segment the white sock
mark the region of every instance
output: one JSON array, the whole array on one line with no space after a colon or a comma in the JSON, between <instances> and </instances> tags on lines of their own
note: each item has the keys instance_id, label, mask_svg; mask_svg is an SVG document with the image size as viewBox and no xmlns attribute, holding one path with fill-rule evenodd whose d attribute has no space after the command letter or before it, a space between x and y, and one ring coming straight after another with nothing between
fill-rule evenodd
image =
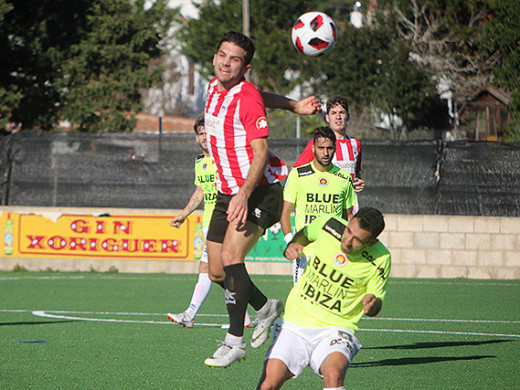
<instances>
[{"instance_id":1,"label":"white sock","mask_svg":"<svg viewBox=\"0 0 520 390\"><path fill-rule=\"evenodd\" d=\"M209 294L212 286L212 282L209 278L208 273L199 273L198 281L194 289L191 301L189 307L185 312L191 318L189 319L194 319L198 311Z\"/></svg>"},{"instance_id":2,"label":"white sock","mask_svg":"<svg viewBox=\"0 0 520 390\"><path fill-rule=\"evenodd\" d=\"M239 347L244 346L243 337L244 336L236 336L229 333L226 333L226 336L224 341L225 343L226 344L232 347Z\"/></svg>"},{"instance_id":3,"label":"white sock","mask_svg":"<svg viewBox=\"0 0 520 390\"><path fill-rule=\"evenodd\" d=\"M331 388L323 388L323 390L345 390L345 387L343 386L339 387Z\"/></svg>"}]
</instances>

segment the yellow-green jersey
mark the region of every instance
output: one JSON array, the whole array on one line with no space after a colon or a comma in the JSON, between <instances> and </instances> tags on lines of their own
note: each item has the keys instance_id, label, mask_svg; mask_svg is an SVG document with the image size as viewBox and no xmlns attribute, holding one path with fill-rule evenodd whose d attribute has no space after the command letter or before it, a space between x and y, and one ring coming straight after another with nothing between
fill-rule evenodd
<instances>
[{"instance_id":1,"label":"yellow-green jersey","mask_svg":"<svg viewBox=\"0 0 520 390\"><path fill-rule=\"evenodd\" d=\"M315 169L314 162L292 169L285 184L284 193L284 200L294 204L295 214L295 227L297 232L306 226L319 216L326 215L341 217L343 216L343 211L354 206L356 203L352 182L352 177L347 173L335 165L327 172L322 172ZM312 244L304 251L306 255L311 255Z\"/></svg>"},{"instance_id":2,"label":"yellow-green jersey","mask_svg":"<svg viewBox=\"0 0 520 390\"><path fill-rule=\"evenodd\" d=\"M202 154L197 156L195 163L195 179L194 184L201 187L203 192L204 202L203 227L209 226L212 214L215 206L217 194L217 189L214 183L215 179L215 171L211 157L206 157Z\"/></svg>"},{"instance_id":3,"label":"yellow-green jersey","mask_svg":"<svg viewBox=\"0 0 520 390\"><path fill-rule=\"evenodd\" d=\"M372 294L384 301L387 282L390 271L391 256L387 248L379 241L372 245L365 248L359 253L346 255L341 249L341 239L348 222L342 218L326 216L321 216L304 229L305 236L311 241L315 242L313 254L307 265L304 273L290 292L285 307L284 321L303 327L347 327L356 333L358 324L363 315L363 306L362 299L367 294Z\"/></svg>"}]
</instances>

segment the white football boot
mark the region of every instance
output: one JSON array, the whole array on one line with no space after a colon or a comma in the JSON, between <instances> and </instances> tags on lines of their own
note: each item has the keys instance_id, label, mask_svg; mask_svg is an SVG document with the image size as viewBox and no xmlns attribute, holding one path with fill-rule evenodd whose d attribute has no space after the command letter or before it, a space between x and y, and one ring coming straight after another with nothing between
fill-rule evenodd
<instances>
[{"instance_id":1,"label":"white football boot","mask_svg":"<svg viewBox=\"0 0 520 390\"><path fill-rule=\"evenodd\" d=\"M265 342L269 335L271 326L281 314L283 310L283 304L279 300L273 299L269 299L265 306L257 312L256 324L251 341L251 346L254 348L259 348Z\"/></svg>"},{"instance_id":2,"label":"white football boot","mask_svg":"<svg viewBox=\"0 0 520 390\"><path fill-rule=\"evenodd\" d=\"M229 366L236 361L244 360L247 353L245 342L238 346L231 346L222 341L219 343L221 344L213 354L213 355L205 360L205 365L209 367L221 368L225 368Z\"/></svg>"},{"instance_id":3,"label":"white football boot","mask_svg":"<svg viewBox=\"0 0 520 390\"><path fill-rule=\"evenodd\" d=\"M186 328L192 328L194 323L194 320L189 318L187 314L184 312L177 314L167 313L167 318L171 320L173 322L177 324L179 324Z\"/></svg>"}]
</instances>

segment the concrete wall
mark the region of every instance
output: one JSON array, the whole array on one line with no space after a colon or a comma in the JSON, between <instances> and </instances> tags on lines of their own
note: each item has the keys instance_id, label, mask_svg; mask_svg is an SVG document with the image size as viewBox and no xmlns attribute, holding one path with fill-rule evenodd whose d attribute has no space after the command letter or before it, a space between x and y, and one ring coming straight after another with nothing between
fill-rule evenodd
<instances>
[{"instance_id":1,"label":"concrete wall","mask_svg":"<svg viewBox=\"0 0 520 390\"><path fill-rule=\"evenodd\" d=\"M380 237L392 254L392 267L391 276L410 278L455 278L459 277L475 279L520 279L520 218L504 217L482 217L423 215L403 215L385 214L386 228ZM132 260L121 259L63 258L21 258L2 256L0 260L0 270L10 271L16 266L24 266L27 270L92 271L106 272L113 266L120 272L143 273L198 273L198 261ZM276 274L289 275L292 271L292 265L288 262L248 262L247 267L252 274ZM28 207L2 207L3 212L28 212ZM173 215L179 210L145 210L141 212ZM85 209L66 209L69 211L85 212Z\"/></svg>"},{"instance_id":2,"label":"concrete wall","mask_svg":"<svg viewBox=\"0 0 520 390\"><path fill-rule=\"evenodd\" d=\"M454 278L461 277L475 279L520 279L520 218L504 217L482 217L423 215L385 215L386 227L380 238L392 252L392 276L397 277L432 278Z\"/></svg>"}]
</instances>

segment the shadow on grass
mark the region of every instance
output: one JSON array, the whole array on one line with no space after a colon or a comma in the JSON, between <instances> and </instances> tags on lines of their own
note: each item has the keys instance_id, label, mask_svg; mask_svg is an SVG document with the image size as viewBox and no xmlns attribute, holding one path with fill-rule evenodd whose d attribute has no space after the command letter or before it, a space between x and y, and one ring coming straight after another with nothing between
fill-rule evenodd
<instances>
[{"instance_id":1,"label":"shadow on grass","mask_svg":"<svg viewBox=\"0 0 520 390\"><path fill-rule=\"evenodd\" d=\"M443 362L452 361L465 361L495 358L495 356L487 356L484 355L480 356L475 356L453 357L413 357L393 359L388 359L377 361L372 362L368 362L354 363L349 366L353 368L358 367L366 367L389 366L397 366L417 364L422 364Z\"/></svg>"},{"instance_id":2,"label":"shadow on grass","mask_svg":"<svg viewBox=\"0 0 520 390\"><path fill-rule=\"evenodd\" d=\"M508 340L496 340L474 341L466 341L444 342L424 342L405 345L395 345L375 347L363 347L363 350L376 349L391 349L400 350L411 349L409 350L418 349L422 349L441 348L448 347L471 346L479 346L489 344L495 344L515 341L507 339Z\"/></svg>"},{"instance_id":3,"label":"shadow on grass","mask_svg":"<svg viewBox=\"0 0 520 390\"><path fill-rule=\"evenodd\" d=\"M8 322L0 323L0 326L24 325L39 325L52 324L65 323L76 322L78 321L68 320L63 320L61 321L37 321L31 322L33 321L15 322Z\"/></svg>"}]
</instances>

